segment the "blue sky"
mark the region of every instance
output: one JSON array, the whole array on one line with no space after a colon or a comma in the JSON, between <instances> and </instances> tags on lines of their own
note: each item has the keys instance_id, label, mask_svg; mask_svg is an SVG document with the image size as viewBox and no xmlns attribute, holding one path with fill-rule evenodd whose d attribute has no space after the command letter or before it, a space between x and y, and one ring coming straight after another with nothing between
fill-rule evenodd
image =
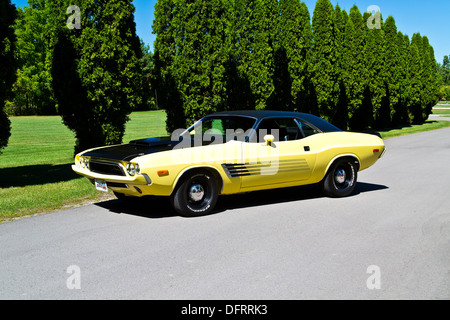
<instances>
[{"instance_id":1,"label":"blue sky","mask_svg":"<svg viewBox=\"0 0 450 320\"><path fill-rule=\"evenodd\" d=\"M369 6L374 5L379 7L385 20L390 14L395 18L396 24L399 31L412 37L414 33L419 32L429 38L430 43L434 48L437 61L442 63L444 55L450 55L450 30L447 25L450 11L450 0L430 0L426 1L422 0L331 0L334 6L338 3L341 8L349 11L351 7L355 4L359 7L360 11L366 11ZM151 26L154 18L153 12L156 0L134 0L133 3L136 8L135 19L138 36L142 38L150 47L153 51L153 43L155 36L152 32ZM310 11L311 17L315 6L316 0L304 0ZM20 7L27 6L27 0L12 0L13 3ZM74 4L76 5L76 0L73 0Z\"/></svg>"}]
</instances>

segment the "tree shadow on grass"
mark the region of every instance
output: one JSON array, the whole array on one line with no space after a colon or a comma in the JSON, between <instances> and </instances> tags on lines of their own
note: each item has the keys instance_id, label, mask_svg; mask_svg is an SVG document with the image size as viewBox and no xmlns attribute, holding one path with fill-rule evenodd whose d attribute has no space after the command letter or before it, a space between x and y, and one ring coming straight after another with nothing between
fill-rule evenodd
<instances>
[{"instance_id":1,"label":"tree shadow on grass","mask_svg":"<svg viewBox=\"0 0 450 320\"><path fill-rule=\"evenodd\" d=\"M316 199L325 197L317 184L304 186L266 190L231 195L220 196L215 208L211 214L212 215L230 210L255 207L288 202ZM124 202L120 200L113 200L97 203L96 205L117 214L125 214L147 218L165 218L179 216L171 206L168 197L144 197L134 199ZM388 189L387 186L362 182L358 182L352 195L350 196L357 196L358 194L380 190Z\"/></svg>"},{"instance_id":2,"label":"tree shadow on grass","mask_svg":"<svg viewBox=\"0 0 450 320\"><path fill-rule=\"evenodd\" d=\"M73 171L70 164L66 164L54 165L46 164L44 165L37 165L6 168L0 169L0 188L21 187L33 185L42 185L50 183L54 183L73 180L81 177Z\"/></svg>"}]
</instances>

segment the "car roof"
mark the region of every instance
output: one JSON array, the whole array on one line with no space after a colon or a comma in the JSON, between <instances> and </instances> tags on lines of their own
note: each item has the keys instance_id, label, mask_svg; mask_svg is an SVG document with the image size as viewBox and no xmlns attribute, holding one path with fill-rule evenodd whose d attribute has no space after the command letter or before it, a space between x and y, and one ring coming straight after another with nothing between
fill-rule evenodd
<instances>
[{"instance_id":1,"label":"car roof","mask_svg":"<svg viewBox=\"0 0 450 320\"><path fill-rule=\"evenodd\" d=\"M305 113L284 111L268 110L242 110L238 111L229 111L219 112L212 114L208 116L243 116L256 118L258 123L261 119L269 118L296 118L304 120L323 132L331 132L342 131L340 129L321 118L311 114Z\"/></svg>"}]
</instances>

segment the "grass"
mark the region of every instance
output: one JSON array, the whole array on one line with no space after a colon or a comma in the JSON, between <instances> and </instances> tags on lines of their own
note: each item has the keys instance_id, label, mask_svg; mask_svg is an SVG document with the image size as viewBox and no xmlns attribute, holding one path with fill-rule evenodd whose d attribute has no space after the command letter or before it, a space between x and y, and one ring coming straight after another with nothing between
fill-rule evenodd
<instances>
[{"instance_id":1,"label":"grass","mask_svg":"<svg viewBox=\"0 0 450 320\"><path fill-rule=\"evenodd\" d=\"M450 108L446 109L433 109L432 113L437 115L446 116L450 116Z\"/></svg>"},{"instance_id":2,"label":"grass","mask_svg":"<svg viewBox=\"0 0 450 320\"><path fill-rule=\"evenodd\" d=\"M100 192L93 188L87 179L81 177L74 173L71 168L75 139L74 133L63 124L59 116L39 117L11 117L11 135L8 146L0 157L0 222L38 213L44 213L66 207L71 207L102 199L111 195ZM147 137L165 135L165 111L150 111L148 112L137 112L130 115L130 120L127 124L124 141Z\"/></svg>"},{"instance_id":3,"label":"grass","mask_svg":"<svg viewBox=\"0 0 450 320\"><path fill-rule=\"evenodd\" d=\"M72 171L71 166L73 162L73 149L75 142L74 134L63 124L59 116L42 116L38 117L11 117L12 129L9 144L0 157L0 222L25 216L49 212L60 209L112 198L112 194L97 191L86 179L79 176ZM126 127L124 142L135 139L166 135L165 124L166 115L164 111L133 112ZM450 121L431 121L419 126L414 125L379 132L382 138L386 139L391 137L436 129L450 126Z\"/></svg>"},{"instance_id":4,"label":"grass","mask_svg":"<svg viewBox=\"0 0 450 320\"><path fill-rule=\"evenodd\" d=\"M382 139L387 139L400 136L411 134L439 129L443 128L450 127L450 121L427 121L421 125L411 125L398 128L394 128L385 130L381 130L377 131L380 135Z\"/></svg>"}]
</instances>

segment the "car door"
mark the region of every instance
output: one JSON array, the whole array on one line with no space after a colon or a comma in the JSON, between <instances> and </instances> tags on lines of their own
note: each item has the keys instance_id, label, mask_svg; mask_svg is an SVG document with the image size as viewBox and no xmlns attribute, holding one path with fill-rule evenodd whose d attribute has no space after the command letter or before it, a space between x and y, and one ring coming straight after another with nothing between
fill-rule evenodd
<instances>
[{"instance_id":1,"label":"car door","mask_svg":"<svg viewBox=\"0 0 450 320\"><path fill-rule=\"evenodd\" d=\"M262 120L256 131L259 139L252 139L253 142L242 143L243 167L241 185L241 189L264 186L270 187L270 185L283 184L290 184L294 185L298 182L306 180L310 177L316 161L316 155L307 144L307 139L297 120L293 118L270 118ZM265 143L264 138L267 134L273 135L275 139L270 143Z\"/></svg>"}]
</instances>

